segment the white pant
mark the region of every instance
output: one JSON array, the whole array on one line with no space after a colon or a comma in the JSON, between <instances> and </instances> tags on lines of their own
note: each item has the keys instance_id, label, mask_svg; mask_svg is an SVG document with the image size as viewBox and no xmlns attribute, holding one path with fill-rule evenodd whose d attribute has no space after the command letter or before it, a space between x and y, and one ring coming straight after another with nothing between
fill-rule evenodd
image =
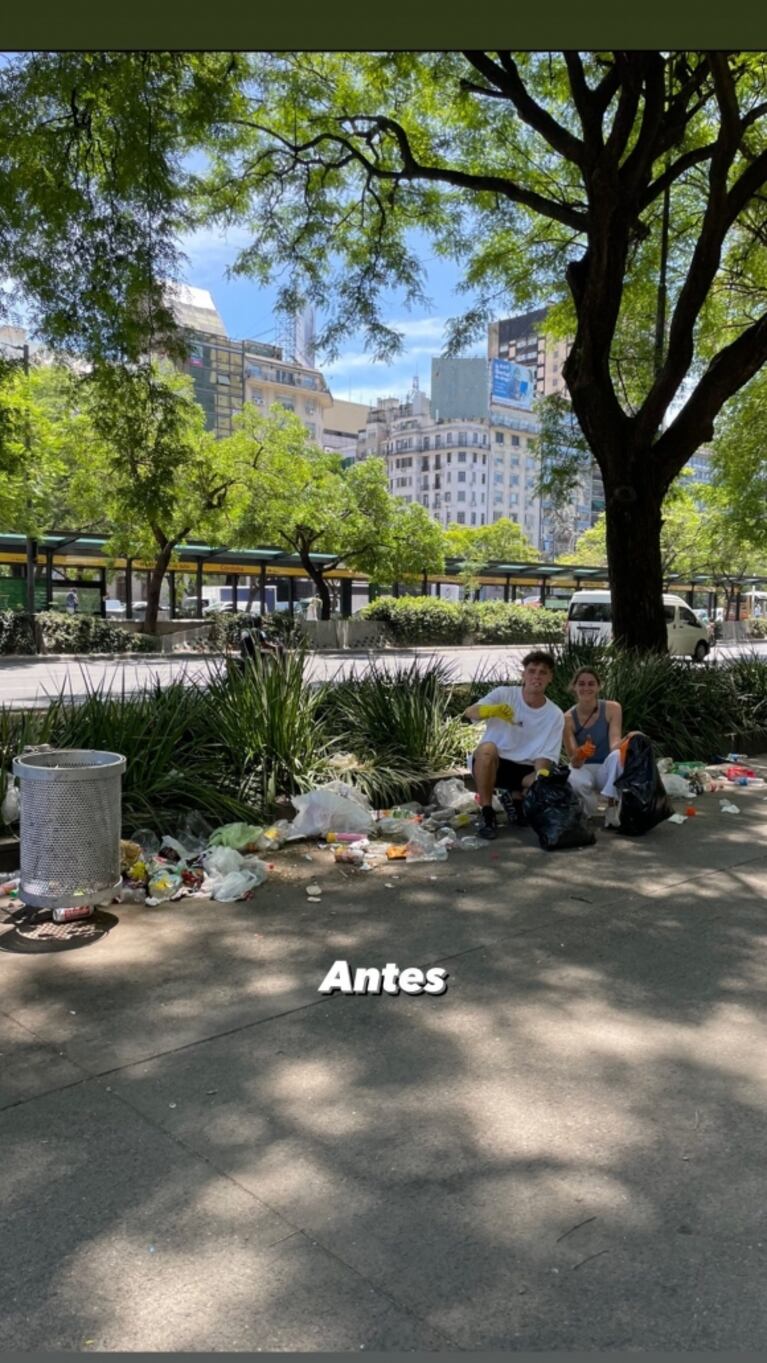
<instances>
[{"instance_id":1,"label":"white pant","mask_svg":"<svg viewBox=\"0 0 767 1363\"><path fill-rule=\"evenodd\" d=\"M619 794L614 783L617 777L622 773L623 765L619 749L614 749L603 763L586 763L579 768L571 768L569 779L571 785L576 791L589 815L596 814L599 793L608 798L616 798Z\"/></svg>"}]
</instances>

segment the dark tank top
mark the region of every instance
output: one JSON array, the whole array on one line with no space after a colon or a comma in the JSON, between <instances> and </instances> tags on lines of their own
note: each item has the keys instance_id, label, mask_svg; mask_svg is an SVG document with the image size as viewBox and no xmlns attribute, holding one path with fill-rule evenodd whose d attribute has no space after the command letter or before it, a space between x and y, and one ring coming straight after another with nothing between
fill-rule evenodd
<instances>
[{"instance_id":1,"label":"dark tank top","mask_svg":"<svg viewBox=\"0 0 767 1363\"><path fill-rule=\"evenodd\" d=\"M609 725L606 713L606 704L605 700L599 700L599 712L593 724L579 727L577 719L577 707L573 707L570 712L572 717L574 737L579 747L589 738L595 746L595 751L591 757L587 759L587 764L600 764L606 760L610 752L609 735Z\"/></svg>"}]
</instances>

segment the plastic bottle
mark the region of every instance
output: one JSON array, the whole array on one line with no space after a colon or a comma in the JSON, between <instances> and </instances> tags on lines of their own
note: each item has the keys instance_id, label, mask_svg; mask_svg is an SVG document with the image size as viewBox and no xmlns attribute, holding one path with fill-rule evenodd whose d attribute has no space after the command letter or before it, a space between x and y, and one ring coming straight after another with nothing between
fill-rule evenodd
<instances>
[{"instance_id":1,"label":"plastic bottle","mask_svg":"<svg viewBox=\"0 0 767 1363\"><path fill-rule=\"evenodd\" d=\"M335 832L331 831L326 834L325 840L328 844L339 843L345 843L349 844L365 840L367 835L362 833Z\"/></svg>"},{"instance_id":2,"label":"plastic bottle","mask_svg":"<svg viewBox=\"0 0 767 1363\"><path fill-rule=\"evenodd\" d=\"M62 923L90 917L94 912L93 906L89 905L79 905L53 909L52 918L55 923Z\"/></svg>"}]
</instances>

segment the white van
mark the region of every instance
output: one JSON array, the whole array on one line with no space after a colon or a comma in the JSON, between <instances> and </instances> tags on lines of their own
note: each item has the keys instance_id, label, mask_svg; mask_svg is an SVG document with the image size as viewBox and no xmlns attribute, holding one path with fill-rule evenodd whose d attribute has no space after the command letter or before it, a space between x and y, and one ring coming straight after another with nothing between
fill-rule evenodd
<instances>
[{"instance_id":1,"label":"white van","mask_svg":"<svg viewBox=\"0 0 767 1363\"><path fill-rule=\"evenodd\" d=\"M608 643L612 637L612 614L611 593L606 590L583 590L574 593L569 604L566 628L566 638L569 643ZM681 597L664 593L663 600L667 624L668 649L671 654L691 656L695 661L703 661L710 649L707 630L700 622L693 611Z\"/></svg>"}]
</instances>

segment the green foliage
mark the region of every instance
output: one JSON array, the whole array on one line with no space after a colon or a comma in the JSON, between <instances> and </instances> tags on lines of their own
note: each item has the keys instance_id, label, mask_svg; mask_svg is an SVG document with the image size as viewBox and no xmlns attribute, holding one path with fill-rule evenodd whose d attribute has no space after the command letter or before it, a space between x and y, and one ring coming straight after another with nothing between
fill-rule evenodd
<instances>
[{"instance_id":1,"label":"green foliage","mask_svg":"<svg viewBox=\"0 0 767 1363\"><path fill-rule=\"evenodd\" d=\"M330 763L335 747L333 739L318 719L326 688L310 685L304 678L305 656L302 649L279 657L260 657L223 663L199 695L205 700L207 739L220 749L229 787L260 817L271 816L277 799L312 788L332 775Z\"/></svg>"},{"instance_id":2,"label":"green foliage","mask_svg":"<svg viewBox=\"0 0 767 1363\"><path fill-rule=\"evenodd\" d=\"M383 596L363 607L359 614L361 618L376 620L386 626L394 642L401 644L460 644L468 632L468 613L464 605L429 596L396 598Z\"/></svg>"},{"instance_id":3,"label":"green foliage","mask_svg":"<svg viewBox=\"0 0 767 1363\"><path fill-rule=\"evenodd\" d=\"M476 603L456 603L429 596L414 597L381 597L361 609L361 618L376 620L385 625L395 643L414 645L461 644L468 635L476 642L486 644L539 643L559 643L563 637L563 617L557 612L496 601Z\"/></svg>"},{"instance_id":4,"label":"green foliage","mask_svg":"<svg viewBox=\"0 0 767 1363\"><path fill-rule=\"evenodd\" d=\"M54 746L91 748L117 752L126 757L127 765L123 781L123 827L128 835L137 827L151 827L159 833L173 833L183 812L199 810L215 821L222 822L252 817L252 807L241 798L229 771L229 755L211 729L212 704L203 691L180 681L166 685L150 683L138 691L109 690L106 681L94 687L85 676L85 700L77 699L63 690L52 708L49 740Z\"/></svg>"},{"instance_id":5,"label":"green foliage","mask_svg":"<svg viewBox=\"0 0 767 1363\"><path fill-rule=\"evenodd\" d=\"M36 618L40 627L46 651L53 654L62 653L84 654L97 653L118 653L130 651L140 651L137 641L145 637L136 635L101 617L87 614L70 614L52 610L39 613Z\"/></svg>"},{"instance_id":6,"label":"green foliage","mask_svg":"<svg viewBox=\"0 0 767 1363\"><path fill-rule=\"evenodd\" d=\"M748 621L748 630L750 635L755 638L760 639L767 638L767 617L755 618L751 617Z\"/></svg>"},{"instance_id":7,"label":"green foliage","mask_svg":"<svg viewBox=\"0 0 767 1363\"><path fill-rule=\"evenodd\" d=\"M24 295L35 331L53 348L83 353L95 360L137 360L152 348L163 350L179 341L165 291L165 281L180 276L179 235L190 226L196 179L187 153L210 142L218 119L235 116L245 60L226 52L34 52L6 54L0 72L0 225L4 272Z\"/></svg>"},{"instance_id":8,"label":"green foliage","mask_svg":"<svg viewBox=\"0 0 767 1363\"><path fill-rule=\"evenodd\" d=\"M706 760L727 747L730 736L739 726L742 710L729 666L696 665L687 660L658 654L643 654L611 647L569 646L559 652L554 680L546 694L564 709L575 703L568 686L578 666L594 666L602 680L602 697L619 701L623 708L623 733L636 729L644 732L652 739L658 754L681 760L697 758Z\"/></svg>"},{"instance_id":9,"label":"green foliage","mask_svg":"<svg viewBox=\"0 0 767 1363\"><path fill-rule=\"evenodd\" d=\"M0 611L0 655L15 654L34 654L36 651L33 627L28 616L16 611Z\"/></svg>"},{"instance_id":10,"label":"green foliage","mask_svg":"<svg viewBox=\"0 0 767 1363\"><path fill-rule=\"evenodd\" d=\"M26 746L51 742L55 712L55 708L26 711L18 711L5 706L0 706L0 806L4 800L9 780L13 780L12 769L13 758L19 756ZM5 827L0 818L0 829Z\"/></svg>"},{"instance_id":11,"label":"green foliage","mask_svg":"<svg viewBox=\"0 0 767 1363\"><path fill-rule=\"evenodd\" d=\"M471 730L449 711L450 670L441 665L421 669L415 662L409 667L392 670L373 665L363 677L346 680L326 690L323 705L323 719L345 749L356 756L352 777L377 803L386 804L408 796L412 788L461 765L471 740Z\"/></svg>"},{"instance_id":12,"label":"green foliage","mask_svg":"<svg viewBox=\"0 0 767 1363\"><path fill-rule=\"evenodd\" d=\"M530 643L557 644L562 642L564 635L564 618L562 612L495 601L475 603L468 608L472 635L476 643L495 644L526 644Z\"/></svg>"}]
</instances>

